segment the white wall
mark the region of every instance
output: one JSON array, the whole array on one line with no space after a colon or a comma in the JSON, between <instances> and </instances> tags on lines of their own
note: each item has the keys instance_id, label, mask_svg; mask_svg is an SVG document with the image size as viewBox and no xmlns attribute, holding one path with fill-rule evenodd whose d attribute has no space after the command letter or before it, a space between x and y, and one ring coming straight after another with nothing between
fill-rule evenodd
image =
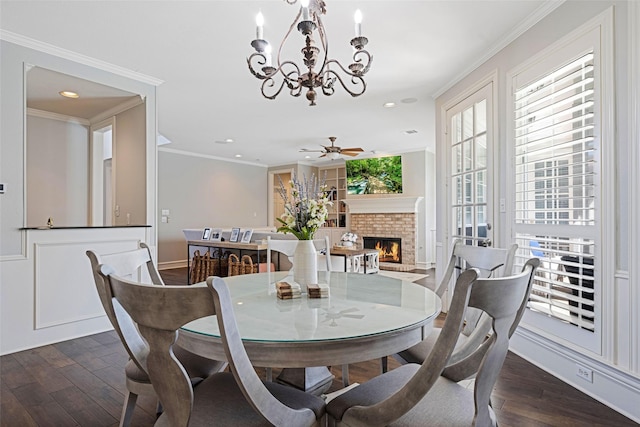
<instances>
[{"instance_id":1,"label":"white wall","mask_svg":"<svg viewBox=\"0 0 640 427\"><path fill-rule=\"evenodd\" d=\"M627 67L629 34L628 23L629 3L625 1L567 1L554 11L447 91L436 100L437 114L437 153L440 160L445 141L442 128L443 106L491 73L497 74L498 129L495 149L498 153L497 162L498 198L508 198L509 183L507 149L511 137L507 136L506 106L509 101L507 72L580 26L614 6L614 62L616 110L613 119L617 132L615 139L602 142L615 145L615 172L614 205L615 241L612 248L607 248L606 256L615 264L616 271L604 278L603 285L607 298L603 298L602 354L597 354L561 341L550 333L542 334L535 332L536 325L529 324L526 316L511 342L511 349L526 359L635 420L640 422L640 369L639 364L640 336L636 313L640 312L640 277L629 277L628 264L638 262L628 258L629 241L640 242L640 236L629 236L629 195L627 179L630 164L627 158L631 143L627 130L631 117L628 95L628 81L638 78L638 70ZM500 232L498 245L503 246L512 240L506 213L500 213L496 223ZM448 243L444 241L446 207L437 211L438 244L442 252ZM445 200L444 167L441 161L438 167L437 200ZM576 376L576 363L593 370L593 382L584 381Z\"/></svg>"},{"instance_id":2,"label":"white wall","mask_svg":"<svg viewBox=\"0 0 640 427\"><path fill-rule=\"evenodd\" d=\"M55 226L82 226L88 224L88 204L89 184L88 167L89 149L88 145L89 137L87 126L75 123L30 115L27 120L27 226L43 226L47 224L47 219L52 218Z\"/></svg>"},{"instance_id":3,"label":"white wall","mask_svg":"<svg viewBox=\"0 0 640 427\"><path fill-rule=\"evenodd\" d=\"M110 326L105 316L92 317L98 312L89 300L73 306L75 289L86 291L94 287L88 260L83 254L88 249L101 249L108 251L122 243L134 245L143 240L155 248L156 156L156 89L152 80L98 69L67 53L56 51L54 55L48 45L25 47L15 42L0 40L0 163L0 181L7 184L7 191L0 195L0 355L103 331ZM25 181L26 117L24 75L27 63L142 95L146 100L145 164L146 214L145 223L152 226L142 228L25 230L27 190ZM87 155L83 163L87 164L89 160Z\"/></svg>"},{"instance_id":4,"label":"white wall","mask_svg":"<svg viewBox=\"0 0 640 427\"><path fill-rule=\"evenodd\" d=\"M267 202L268 197L267 184L267 168L248 164L224 161L202 156L198 156L187 153L174 152L169 149L159 148L158 167L158 261L161 267L166 267L186 265L186 242L182 230L187 229L210 227L216 228L247 227L266 227L268 219ZM165 223L160 222L162 209L170 210L169 222Z\"/></svg>"}]
</instances>

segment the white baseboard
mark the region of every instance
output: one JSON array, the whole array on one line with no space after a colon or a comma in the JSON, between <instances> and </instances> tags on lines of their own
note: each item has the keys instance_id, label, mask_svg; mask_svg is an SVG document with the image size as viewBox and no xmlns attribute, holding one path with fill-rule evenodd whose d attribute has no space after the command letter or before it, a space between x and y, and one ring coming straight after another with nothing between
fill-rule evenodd
<instances>
[{"instance_id":1,"label":"white baseboard","mask_svg":"<svg viewBox=\"0 0 640 427\"><path fill-rule=\"evenodd\" d=\"M425 262L417 262L416 265L416 269L420 269L427 270L435 267L433 263Z\"/></svg>"},{"instance_id":2,"label":"white baseboard","mask_svg":"<svg viewBox=\"0 0 640 427\"><path fill-rule=\"evenodd\" d=\"M640 378L577 352L520 327L510 340L510 350L524 359L544 370L577 389L636 422L640 423ZM576 375L578 364L593 371L592 382L584 380Z\"/></svg>"},{"instance_id":3,"label":"white baseboard","mask_svg":"<svg viewBox=\"0 0 640 427\"><path fill-rule=\"evenodd\" d=\"M168 262L158 263L158 270L164 270L177 268L181 268L188 267L188 261L186 260L180 260L178 261L174 261Z\"/></svg>"}]
</instances>

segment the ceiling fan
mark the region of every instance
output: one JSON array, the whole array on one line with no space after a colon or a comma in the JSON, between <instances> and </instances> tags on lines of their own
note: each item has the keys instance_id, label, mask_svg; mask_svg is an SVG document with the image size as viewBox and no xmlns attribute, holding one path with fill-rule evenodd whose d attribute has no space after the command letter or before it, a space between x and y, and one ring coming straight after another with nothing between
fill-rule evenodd
<instances>
[{"instance_id":1,"label":"ceiling fan","mask_svg":"<svg viewBox=\"0 0 640 427\"><path fill-rule=\"evenodd\" d=\"M339 158L340 155L344 155L353 157L364 151L362 148L342 148L333 144L337 138L332 136L328 138L331 142L331 146L322 146L325 150L311 150L303 148L299 151L304 152L319 152L324 153L319 157L327 157L333 160Z\"/></svg>"}]
</instances>

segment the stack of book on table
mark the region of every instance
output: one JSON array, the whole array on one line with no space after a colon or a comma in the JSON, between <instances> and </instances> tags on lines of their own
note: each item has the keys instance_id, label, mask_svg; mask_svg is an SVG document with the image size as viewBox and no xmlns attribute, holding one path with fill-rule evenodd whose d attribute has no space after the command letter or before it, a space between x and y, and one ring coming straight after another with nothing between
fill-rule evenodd
<instances>
[{"instance_id":1,"label":"stack of book on table","mask_svg":"<svg viewBox=\"0 0 640 427\"><path fill-rule=\"evenodd\" d=\"M277 297L280 299L290 299L301 298L301 290L300 285L296 284L291 284L287 282L276 282Z\"/></svg>"},{"instance_id":2,"label":"stack of book on table","mask_svg":"<svg viewBox=\"0 0 640 427\"><path fill-rule=\"evenodd\" d=\"M310 298L329 298L329 286L326 284L313 284L307 286L308 296Z\"/></svg>"}]
</instances>

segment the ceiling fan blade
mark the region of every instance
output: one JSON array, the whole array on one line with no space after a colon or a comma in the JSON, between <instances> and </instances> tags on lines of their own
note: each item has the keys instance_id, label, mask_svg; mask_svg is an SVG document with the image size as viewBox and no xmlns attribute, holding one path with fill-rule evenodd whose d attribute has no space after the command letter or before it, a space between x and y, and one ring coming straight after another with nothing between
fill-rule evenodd
<instances>
[{"instance_id":1,"label":"ceiling fan blade","mask_svg":"<svg viewBox=\"0 0 640 427\"><path fill-rule=\"evenodd\" d=\"M355 148L345 148L341 150L342 152L346 151L357 152L361 152L365 151L361 148L357 148L353 147Z\"/></svg>"},{"instance_id":2,"label":"ceiling fan blade","mask_svg":"<svg viewBox=\"0 0 640 427\"><path fill-rule=\"evenodd\" d=\"M326 153L325 153L320 156L319 157L321 158L326 156L328 154Z\"/></svg>"},{"instance_id":3,"label":"ceiling fan blade","mask_svg":"<svg viewBox=\"0 0 640 427\"><path fill-rule=\"evenodd\" d=\"M299 152L324 152L324 150L312 150L304 148L299 150L301 151Z\"/></svg>"},{"instance_id":4,"label":"ceiling fan blade","mask_svg":"<svg viewBox=\"0 0 640 427\"><path fill-rule=\"evenodd\" d=\"M345 151L344 150L339 153L342 155L349 156L353 157L358 155L361 152Z\"/></svg>"}]
</instances>

